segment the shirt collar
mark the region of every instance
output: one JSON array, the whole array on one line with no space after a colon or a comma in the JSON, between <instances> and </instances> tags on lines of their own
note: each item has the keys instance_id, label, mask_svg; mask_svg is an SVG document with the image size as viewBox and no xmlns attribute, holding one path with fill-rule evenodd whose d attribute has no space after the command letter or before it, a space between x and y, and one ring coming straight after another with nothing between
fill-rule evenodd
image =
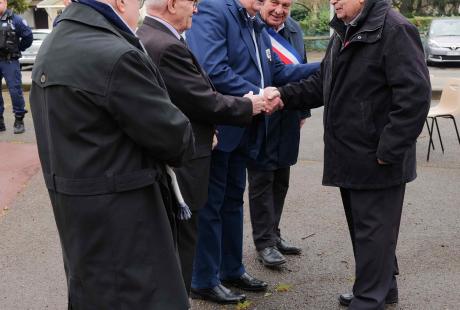
<instances>
[{"instance_id":1,"label":"shirt collar","mask_svg":"<svg viewBox=\"0 0 460 310\"><path fill-rule=\"evenodd\" d=\"M280 25L278 29L276 29L274 30L278 33L285 28L285 23L284 23Z\"/></svg>"},{"instance_id":2,"label":"shirt collar","mask_svg":"<svg viewBox=\"0 0 460 310\"><path fill-rule=\"evenodd\" d=\"M162 24L172 32L176 38L180 40L181 36L177 30L170 24L166 21L158 17L150 15L147 14L146 17L151 18L157 21Z\"/></svg>"},{"instance_id":3,"label":"shirt collar","mask_svg":"<svg viewBox=\"0 0 460 310\"><path fill-rule=\"evenodd\" d=\"M135 31L129 27L127 23L123 19L115 10L110 4L105 3L93 0L72 0L72 2L80 3L91 7L100 13L117 27L122 30L129 33L134 36L136 36Z\"/></svg>"}]
</instances>

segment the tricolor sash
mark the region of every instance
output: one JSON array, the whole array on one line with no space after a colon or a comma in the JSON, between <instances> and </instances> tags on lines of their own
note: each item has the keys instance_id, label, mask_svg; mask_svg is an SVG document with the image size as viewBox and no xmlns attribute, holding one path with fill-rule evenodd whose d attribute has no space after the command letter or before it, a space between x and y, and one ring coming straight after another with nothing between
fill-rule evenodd
<instances>
[{"instance_id":1,"label":"tricolor sash","mask_svg":"<svg viewBox=\"0 0 460 310\"><path fill-rule=\"evenodd\" d=\"M272 28L268 28L267 30L270 37L271 42L273 51L276 53L284 64L296 64L303 63L303 59L289 42L283 37L274 30Z\"/></svg>"}]
</instances>

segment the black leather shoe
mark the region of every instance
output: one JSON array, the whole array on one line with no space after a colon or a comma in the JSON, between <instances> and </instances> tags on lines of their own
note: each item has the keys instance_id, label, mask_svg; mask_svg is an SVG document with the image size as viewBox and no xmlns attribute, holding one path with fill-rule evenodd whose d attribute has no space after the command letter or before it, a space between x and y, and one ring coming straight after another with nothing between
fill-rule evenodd
<instances>
[{"instance_id":1,"label":"black leather shoe","mask_svg":"<svg viewBox=\"0 0 460 310\"><path fill-rule=\"evenodd\" d=\"M6 129L3 116L0 116L0 131L5 131Z\"/></svg>"},{"instance_id":2,"label":"black leather shoe","mask_svg":"<svg viewBox=\"0 0 460 310\"><path fill-rule=\"evenodd\" d=\"M285 240L281 238L277 241L276 245L277 249L283 254L288 255L297 255L301 254L301 248L291 245Z\"/></svg>"},{"instance_id":3,"label":"black leather shoe","mask_svg":"<svg viewBox=\"0 0 460 310\"><path fill-rule=\"evenodd\" d=\"M227 279L222 281L227 285L230 285L237 288L248 291L265 291L267 288L267 283L263 281L257 279L245 272L240 278L236 279Z\"/></svg>"},{"instance_id":4,"label":"black leather shoe","mask_svg":"<svg viewBox=\"0 0 460 310\"><path fill-rule=\"evenodd\" d=\"M286 261L285 257L278 251L276 247L268 247L258 252L258 259L264 266L269 267L278 266L284 264Z\"/></svg>"},{"instance_id":5,"label":"black leather shoe","mask_svg":"<svg viewBox=\"0 0 460 310\"><path fill-rule=\"evenodd\" d=\"M385 303L388 304L393 304L398 303L398 291L396 290L390 290L385 299ZM339 301L340 305L345 306L349 306L351 302L354 297L352 293L344 293L339 296Z\"/></svg>"},{"instance_id":6,"label":"black leather shoe","mask_svg":"<svg viewBox=\"0 0 460 310\"><path fill-rule=\"evenodd\" d=\"M230 290L221 284L220 284L212 288L196 289L192 287L191 290L191 295L190 295L192 299L199 299L206 300L214 302L221 304L236 304L245 300L246 296L242 294L235 293Z\"/></svg>"},{"instance_id":7,"label":"black leather shoe","mask_svg":"<svg viewBox=\"0 0 460 310\"><path fill-rule=\"evenodd\" d=\"M15 117L14 128L14 134L21 134L25 132L25 128L23 118L23 116L17 116Z\"/></svg>"}]
</instances>

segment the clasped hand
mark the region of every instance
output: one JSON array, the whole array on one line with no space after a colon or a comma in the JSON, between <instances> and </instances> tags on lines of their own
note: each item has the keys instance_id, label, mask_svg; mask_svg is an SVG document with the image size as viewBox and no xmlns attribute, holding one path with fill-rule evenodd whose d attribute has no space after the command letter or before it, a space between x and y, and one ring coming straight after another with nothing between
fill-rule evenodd
<instances>
[{"instance_id":1,"label":"clasped hand","mask_svg":"<svg viewBox=\"0 0 460 310\"><path fill-rule=\"evenodd\" d=\"M252 101L253 109L253 116L265 111L266 114L271 114L276 111L282 108L284 105L280 97L279 91L274 87L266 87L260 95L254 95L252 91L243 96L246 98L248 98Z\"/></svg>"}]
</instances>

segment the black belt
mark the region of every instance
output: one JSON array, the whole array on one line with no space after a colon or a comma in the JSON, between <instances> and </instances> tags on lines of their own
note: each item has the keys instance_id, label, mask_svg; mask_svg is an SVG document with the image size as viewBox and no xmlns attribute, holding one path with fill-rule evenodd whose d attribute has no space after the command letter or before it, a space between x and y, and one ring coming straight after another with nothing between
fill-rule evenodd
<instances>
[{"instance_id":1,"label":"black belt","mask_svg":"<svg viewBox=\"0 0 460 310\"><path fill-rule=\"evenodd\" d=\"M134 172L125 174L93 178L75 179L59 177L53 174L44 173L45 182L48 189L58 193L77 196L82 195L98 195L114 193L128 191L142 188L157 182L161 176L156 169L145 169Z\"/></svg>"}]
</instances>

